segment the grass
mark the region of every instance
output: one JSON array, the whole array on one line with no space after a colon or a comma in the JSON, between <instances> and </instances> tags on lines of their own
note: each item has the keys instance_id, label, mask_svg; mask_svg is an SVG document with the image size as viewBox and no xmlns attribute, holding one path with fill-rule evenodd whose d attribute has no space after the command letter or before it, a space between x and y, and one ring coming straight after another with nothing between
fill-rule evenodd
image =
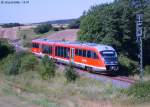
<instances>
[{"instance_id":1,"label":"grass","mask_svg":"<svg viewBox=\"0 0 150 107\"><path fill-rule=\"evenodd\" d=\"M50 31L48 32L47 32L43 34L34 34L31 36L36 37L41 37L47 35L49 35L55 32L56 31Z\"/></svg>"},{"instance_id":2,"label":"grass","mask_svg":"<svg viewBox=\"0 0 150 107\"><path fill-rule=\"evenodd\" d=\"M2 92L7 95L14 95L24 100L29 102L40 106L41 107L70 107L70 105L73 105L78 107L82 107L84 102L96 104L98 103L98 105L102 103L103 102L107 102L109 101L112 106L115 105L119 105L116 102L127 105L123 107L128 107L128 105L132 105L132 101L129 101L127 96L125 94L121 94L119 90L111 84L105 84L95 80L83 77L81 77L74 83L67 83L63 72L56 72L56 77L50 80L46 81L41 79L41 77L38 72L34 71L31 72L25 72L19 75L15 76L9 76L3 75L3 79L6 81L1 86Z\"/></svg>"},{"instance_id":3,"label":"grass","mask_svg":"<svg viewBox=\"0 0 150 107\"><path fill-rule=\"evenodd\" d=\"M57 103L51 102L47 99L41 99L37 100L33 100L32 102L35 104L39 105L43 107L60 107Z\"/></svg>"},{"instance_id":4,"label":"grass","mask_svg":"<svg viewBox=\"0 0 150 107\"><path fill-rule=\"evenodd\" d=\"M70 107L89 107L89 105L96 107L100 105L104 103L109 102L108 104L112 106L116 106L118 104L115 102L119 102L119 104L122 104L126 106L123 107L127 107L126 105L135 105L140 103L134 103L134 100L132 99L132 95L137 93L138 94L144 91L143 88L138 85L138 87L135 87L131 88L131 93L125 90L121 90L114 86L110 83L105 83L92 79L81 76L74 82L68 83L65 77L65 73L64 73L62 68L58 68L60 69L57 69L55 77L51 79L47 80L43 80L38 69L34 69L32 72L33 69L27 70L24 71L26 72L21 72L20 74L15 76L13 75L6 75L5 76L3 72L0 72L0 94L3 94L12 96L16 96L25 101L30 103L35 104L41 107ZM24 60L30 59L28 53ZM149 86L145 86L146 92L149 93L149 89L146 88ZM39 67L40 65L38 64L34 64L40 69ZM139 86L139 91L135 88L138 88ZM146 95L148 94L144 94L144 98ZM93 106L96 104L97 106ZM143 94L140 95L143 96Z\"/></svg>"},{"instance_id":5,"label":"grass","mask_svg":"<svg viewBox=\"0 0 150 107\"><path fill-rule=\"evenodd\" d=\"M6 85L7 84L11 86L9 87L5 87L9 90L3 90L4 93L12 93L16 93L17 96L19 96L23 97L28 100L28 101L33 102L41 106L42 107L50 107L46 105L50 105L51 103L55 105L53 102L57 102L56 105L57 105L57 103L63 106L68 106L64 104L64 100L69 100L70 98L72 103L73 101L73 104L78 105L77 99L76 98L93 101L101 100L105 98L105 93L107 93L109 86L106 85L98 81L82 77L79 79L74 83L66 83L66 78L65 78L63 73L58 72L57 71L56 76L54 79L47 81L42 80L40 76L37 72L26 72L17 76L5 76L5 78L7 81ZM35 98L40 98L40 100L36 100ZM18 93L18 89L19 87L20 91ZM10 82L11 84L11 85L9 84ZM13 88L13 90L10 89ZM42 106L45 105L47 106ZM46 102L45 100L46 98Z\"/></svg>"}]
</instances>

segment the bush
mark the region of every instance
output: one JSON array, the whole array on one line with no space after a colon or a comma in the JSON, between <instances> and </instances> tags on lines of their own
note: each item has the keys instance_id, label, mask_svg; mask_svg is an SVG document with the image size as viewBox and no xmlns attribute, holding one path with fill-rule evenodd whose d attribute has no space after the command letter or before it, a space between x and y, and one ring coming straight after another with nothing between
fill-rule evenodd
<instances>
[{"instance_id":1,"label":"bush","mask_svg":"<svg viewBox=\"0 0 150 107\"><path fill-rule=\"evenodd\" d=\"M54 62L50 59L49 58L48 56L44 56L42 59L42 64L43 70L42 68L41 73L42 79L47 80L55 77L56 67Z\"/></svg>"},{"instance_id":2,"label":"bush","mask_svg":"<svg viewBox=\"0 0 150 107\"><path fill-rule=\"evenodd\" d=\"M146 65L148 66L145 66L144 70L145 74L150 74L150 65Z\"/></svg>"},{"instance_id":3,"label":"bush","mask_svg":"<svg viewBox=\"0 0 150 107\"><path fill-rule=\"evenodd\" d=\"M69 67L68 66L65 70L65 76L67 80L67 82L75 82L75 80L79 77L78 73L74 70L72 64L70 64Z\"/></svg>"},{"instance_id":4,"label":"bush","mask_svg":"<svg viewBox=\"0 0 150 107\"><path fill-rule=\"evenodd\" d=\"M10 45L6 39L1 39L0 42L0 60L7 56L8 54L12 54L14 51L14 47Z\"/></svg>"},{"instance_id":5,"label":"bush","mask_svg":"<svg viewBox=\"0 0 150 107\"><path fill-rule=\"evenodd\" d=\"M57 28L53 27L53 31L59 31L59 28Z\"/></svg>"},{"instance_id":6,"label":"bush","mask_svg":"<svg viewBox=\"0 0 150 107\"><path fill-rule=\"evenodd\" d=\"M24 72L31 71L29 70L33 71L37 69L39 65L39 63L36 57L29 53L25 53L24 52L20 53L17 53L8 55L8 57L4 59L3 58L2 65L2 69L6 75L16 75Z\"/></svg>"},{"instance_id":7,"label":"bush","mask_svg":"<svg viewBox=\"0 0 150 107\"><path fill-rule=\"evenodd\" d=\"M138 63L132 60L125 56L121 55L119 56L120 70L121 72L119 73L123 73L133 75L137 73L138 73L138 68L137 70L138 64Z\"/></svg>"},{"instance_id":8,"label":"bush","mask_svg":"<svg viewBox=\"0 0 150 107\"><path fill-rule=\"evenodd\" d=\"M5 74L8 75L15 75L19 74L19 69L21 65L21 59L18 55L14 54L15 55L10 55L5 59L2 61L4 62L3 69Z\"/></svg>"},{"instance_id":9,"label":"bush","mask_svg":"<svg viewBox=\"0 0 150 107\"><path fill-rule=\"evenodd\" d=\"M145 81L143 82L139 82L135 84L128 89L127 89L125 93L129 96L131 96L136 100L134 101L140 102L138 103L150 101L150 81Z\"/></svg>"},{"instance_id":10,"label":"bush","mask_svg":"<svg viewBox=\"0 0 150 107\"><path fill-rule=\"evenodd\" d=\"M35 56L31 54L26 54L22 56L21 61L21 65L20 72L24 72L32 70L30 71L32 71L36 70L37 66L38 66L39 62Z\"/></svg>"},{"instance_id":11,"label":"bush","mask_svg":"<svg viewBox=\"0 0 150 107\"><path fill-rule=\"evenodd\" d=\"M43 25L38 25L34 30L34 32L38 34L42 34L47 32L52 29L52 28L51 24L41 24Z\"/></svg>"}]
</instances>

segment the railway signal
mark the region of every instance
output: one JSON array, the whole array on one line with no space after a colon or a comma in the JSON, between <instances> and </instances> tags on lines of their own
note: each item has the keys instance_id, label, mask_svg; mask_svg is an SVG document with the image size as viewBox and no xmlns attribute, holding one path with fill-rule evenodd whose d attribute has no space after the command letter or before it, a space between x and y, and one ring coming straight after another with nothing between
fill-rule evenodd
<instances>
[{"instance_id":1,"label":"railway signal","mask_svg":"<svg viewBox=\"0 0 150 107\"><path fill-rule=\"evenodd\" d=\"M132 6L137 9L141 9L143 11L136 14L136 34L137 42L139 47L139 51L140 53L139 52L140 62L140 78L142 82L143 78L143 71L144 73L143 68L143 40L142 42L143 34L143 16L144 18L143 8L150 4L150 0L132 0Z\"/></svg>"}]
</instances>

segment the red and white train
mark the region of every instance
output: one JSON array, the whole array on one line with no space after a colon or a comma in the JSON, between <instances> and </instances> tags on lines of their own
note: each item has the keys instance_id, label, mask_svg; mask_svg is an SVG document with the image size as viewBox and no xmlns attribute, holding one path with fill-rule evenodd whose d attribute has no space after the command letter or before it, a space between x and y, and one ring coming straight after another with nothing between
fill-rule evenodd
<instances>
[{"instance_id":1,"label":"red and white train","mask_svg":"<svg viewBox=\"0 0 150 107\"><path fill-rule=\"evenodd\" d=\"M44 55L48 55L51 58L58 62L63 62L61 63L69 64L70 62L75 66L84 68L88 70L89 71L101 72L102 71L117 71L118 69L118 60L116 51L110 46L93 43L72 42L68 42L68 41L65 42L61 41L56 41L50 40L43 38L45 39L38 39L32 40L32 53L36 55L36 56L43 57Z\"/></svg>"}]
</instances>

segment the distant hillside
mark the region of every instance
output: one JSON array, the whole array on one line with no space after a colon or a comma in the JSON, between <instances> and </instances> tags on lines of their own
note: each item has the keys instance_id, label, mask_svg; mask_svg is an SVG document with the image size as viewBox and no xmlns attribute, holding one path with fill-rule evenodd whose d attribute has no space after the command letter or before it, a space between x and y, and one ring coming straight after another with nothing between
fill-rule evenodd
<instances>
[{"instance_id":1,"label":"distant hillside","mask_svg":"<svg viewBox=\"0 0 150 107\"><path fill-rule=\"evenodd\" d=\"M70 24L77 20L78 19L63 19L61 20L55 20L47 21L43 22L35 23L23 24L26 25L36 25L45 23L54 24ZM14 24L12 23L0 23L0 27L1 26L5 24Z\"/></svg>"},{"instance_id":2,"label":"distant hillside","mask_svg":"<svg viewBox=\"0 0 150 107\"><path fill-rule=\"evenodd\" d=\"M47 22L51 24L70 24L77 20L78 19L63 19L65 20L60 20L48 21Z\"/></svg>"},{"instance_id":3,"label":"distant hillside","mask_svg":"<svg viewBox=\"0 0 150 107\"><path fill-rule=\"evenodd\" d=\"M23 24L17 23L8 23L0 25L4 28L10 28L14 27L23 26Z\"/></svg>"}]
</instances>

